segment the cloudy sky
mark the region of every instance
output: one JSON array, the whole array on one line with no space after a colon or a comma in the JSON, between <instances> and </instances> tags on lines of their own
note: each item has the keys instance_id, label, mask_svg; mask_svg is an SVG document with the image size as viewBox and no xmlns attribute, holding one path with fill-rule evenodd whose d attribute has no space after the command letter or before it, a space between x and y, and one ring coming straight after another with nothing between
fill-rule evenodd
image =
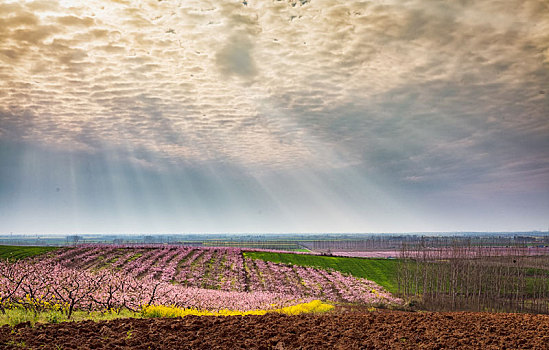
<instances>
[{"instance_id":1,"label":"cloudy sky","mask_svg":"<svg viewBox=\"0 0 549 350\"><path fill-rule=\"evenodd\" d=\"M96 232L155 233L202 232L387 232L548 230L549 226L549 3L544 0L399 0L245 0L64 1L60 0L14 1L0 0L0 233L92 233Z\"/></svg>"}]
</instances>

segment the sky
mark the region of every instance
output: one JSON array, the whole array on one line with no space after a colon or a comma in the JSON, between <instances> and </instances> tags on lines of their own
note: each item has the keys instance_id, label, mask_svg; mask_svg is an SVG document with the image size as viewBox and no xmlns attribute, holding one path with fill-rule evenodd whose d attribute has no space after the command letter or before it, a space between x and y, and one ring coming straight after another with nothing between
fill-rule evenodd
<instances>
[{"instance_id":1,"label":"sky","mask_svg":"<svg viewBox=\"0 0 549 350\"><path fill-rule=\"evenodd\" d=\"M0 233L188 233L512 231L549 230L549 3L544 0L369 1L339 0L244 0L65 1L61 0L14 1L0 0Z\"/></svg>"}]
</instances>

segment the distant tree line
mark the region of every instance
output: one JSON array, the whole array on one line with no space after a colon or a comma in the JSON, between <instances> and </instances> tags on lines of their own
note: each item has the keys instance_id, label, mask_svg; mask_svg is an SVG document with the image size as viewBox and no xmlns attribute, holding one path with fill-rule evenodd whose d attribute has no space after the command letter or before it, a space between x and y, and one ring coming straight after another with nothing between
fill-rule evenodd
<instances>
[{"instance_id":1,"label":"distant tree line","mask_svg":"<svg viewBox=\"0 0 549 350\"><path fill-rule=\"evenodd\" d=\"M414 244L403 244L401 251L401 260L398 277L398 286L400 294L418 302L424 307L435 310L462 310L549 313L549 256L547 248L533 247L517 244L509 244L502 246L482 245L472 240L448 240L440 239L434 245L432 241L421 241Z\"/></svg>"}]
</instances>

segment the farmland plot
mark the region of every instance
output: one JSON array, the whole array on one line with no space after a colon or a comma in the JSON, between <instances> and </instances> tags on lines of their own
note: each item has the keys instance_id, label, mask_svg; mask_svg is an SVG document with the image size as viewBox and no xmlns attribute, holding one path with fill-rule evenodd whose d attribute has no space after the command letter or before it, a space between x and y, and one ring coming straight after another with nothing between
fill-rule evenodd
<instances>
[{"instance_id":1,"label":"farmland plot","mask_svg":"<svg viewBox=\"0 0 549 350\"><path fill-rule=\"evenodd\" d=\"M151 305L163 305L200 310L221 310L225 309L245 311L256 310L274 310L297 304L320 300L333 303L394 304L401 302L378 285L366 279L345 275L340 272L269 262L245 257L241 250L234 248L193 248L177 246L152 247L148 246L132 247L92 245L64 249L57 254L30 260L22 260L14 263L4 262L0 264L0 304L2 310L16 307L20 307L37 312L50 309L61 310L70 316L76 310L100 311L105 310L126 310L138 311Z\"/></svg>"},{"instance_id":2,"label":"farmland plot","mask_svg":"<svg viewBox=\"0 0 549 350\"><path fill-rule=\"evenodd\" d=\"M278 263L247 257L239 248L197 248L170 246L153 248L145 246L137 248L126 248L103 246L85 246L69 249L54 260L65 267L83 269L89 271L114 270L139 279L168 282L173 285L230 292L257 292L278 293L291 295L298 299L312 298L335 302L368 303L393 303L401 301L393 297L378 285L366 279L345 275L338 271L327 271L322 269ZM115 264L108 264L111 260L115 260Z\"/></svg>"}]
</instances>

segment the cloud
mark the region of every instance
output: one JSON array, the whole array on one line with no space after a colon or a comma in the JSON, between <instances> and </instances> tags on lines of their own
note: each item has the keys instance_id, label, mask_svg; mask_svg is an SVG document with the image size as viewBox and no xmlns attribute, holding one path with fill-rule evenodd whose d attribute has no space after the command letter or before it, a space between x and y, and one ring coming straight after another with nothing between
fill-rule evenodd
<instances>
[{"instance_id":1,"label":"cloud","mask_svg":"<svg viewBox=\"0 0 549 350\"><path fill-rule=\"evenodd\" d=\"M95 150L105 147L143 149L171 162L218 162L260 169L303 167L326 169L357 166L398 183L454 183L471 184L508 174L517 181L522 175L534 178L539 185L547 173L545 148L548 123L547 91L549 46L547 4L540 0L496 2L488 1L443 3L415 0L400 4L373 2L320 0L316 1L248 1L246 7L239 1L86 2L67 5L53 1L3 3L0 7L0 94L2 138L23 138L26 142L55 147Z\"/></svg>"},{"instance_id":2,"label":"cloud","mask_svg":"<svg viewBox=\"0 0 549 350\"><path fill-rule=\"evenodd\" d=\"M229 39L225 46L216 54L216 62L222 74L226 76L230 76L234 75L245 78L252 78L257 74L257 70L255 62L252 55L253 45L251 41L243 34L235 35Z\"/></svg>"},{"instance_id":3,"label":"cloud","mask_svg":"<svg viewBox=\"0 0 549 350\"><path fill-rule=\"evenodd\" d=\"M90 17L86 17L82 18L75 16L62 16L57 18L57 23L58 23L63 26L89 27L93 25L95 23L94 19Z\"/></svg>"}]
</instances>

